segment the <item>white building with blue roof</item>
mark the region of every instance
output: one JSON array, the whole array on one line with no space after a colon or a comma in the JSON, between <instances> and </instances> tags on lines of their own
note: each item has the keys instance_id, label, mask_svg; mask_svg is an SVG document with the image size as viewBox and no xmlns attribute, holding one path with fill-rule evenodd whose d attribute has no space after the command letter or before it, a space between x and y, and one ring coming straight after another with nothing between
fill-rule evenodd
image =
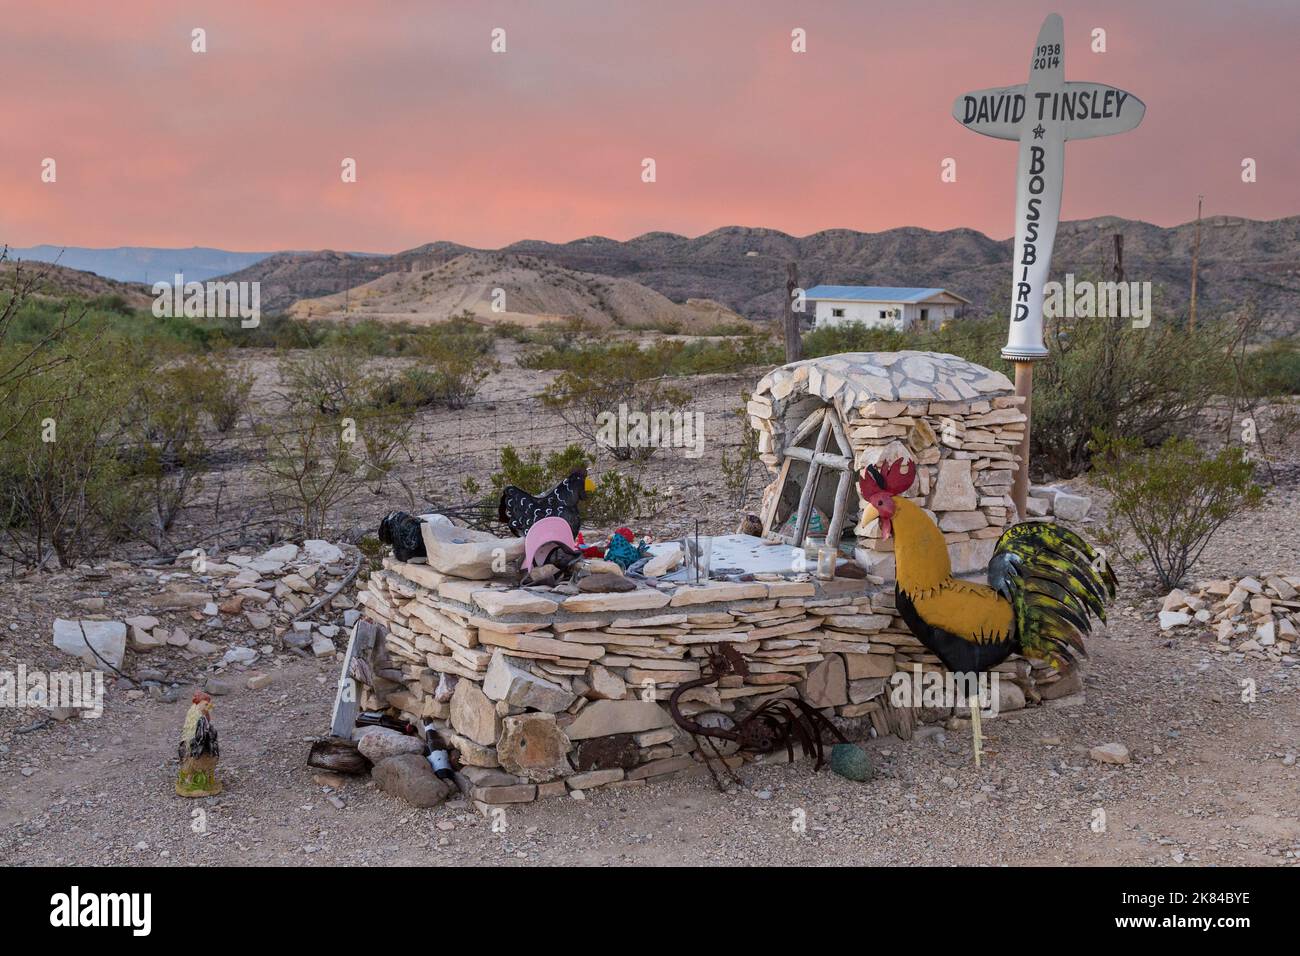
<instances>
[{"instance_id":1,"label":"white building with blue roof","mask_svg":"<svg viewBox=\"0 0 1300 956\"><path fill-rule=\"evenodd\" d=\"M813 307L815 329L857 323L869 327L904 329L937 329L945 322L955 319L963 307L970 304L970 300L941 288L886 287L818 285L805 292L806 302Z\"/></svg>"}]
</instances>

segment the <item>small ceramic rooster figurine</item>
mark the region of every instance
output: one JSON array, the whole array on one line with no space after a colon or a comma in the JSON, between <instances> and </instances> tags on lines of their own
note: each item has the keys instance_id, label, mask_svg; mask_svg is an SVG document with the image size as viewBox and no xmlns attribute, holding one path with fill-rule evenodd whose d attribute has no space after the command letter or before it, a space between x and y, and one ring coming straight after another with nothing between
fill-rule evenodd
<instances>
[{"instance_id":1,"label":"small ceramic rooster figurine","mask_svg":"<svg viewBox=\"0 0 1300 956\"><path fill-rule=\"evenodd\" d=\"M185 797L203 797L217 795L222 791L222 786L215 773L219 757L218 734L210 719L211 696L201 691L195 693L184 723L178 748L180 767L176 784L176 794Z\"/></svg>"}]
</instances>

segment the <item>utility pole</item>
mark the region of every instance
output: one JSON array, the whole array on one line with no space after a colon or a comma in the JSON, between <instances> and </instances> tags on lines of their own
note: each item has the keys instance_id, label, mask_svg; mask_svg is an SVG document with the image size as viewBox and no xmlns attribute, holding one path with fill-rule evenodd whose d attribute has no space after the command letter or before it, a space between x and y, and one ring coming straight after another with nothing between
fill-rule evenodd
<instances>
[{"instance_id":1,"label":"utility pole","mask_svg":"<svg viewBox=\"0 0 1300 956\"><path fill-rule=\"evenodd\" d=\"M1194 332L1196 327L1197 305L1197 292L1199 257L1199 250L1201 234L1201 222L1203 195L1198 195L1198 208L1193 251L1191 277L1189 315L1189 331Z\"/></svg>"},{"instance_id":2,"label":"utility pole","mask_svg":"<svg viewBox=\"0 0 1300 956\"><path fill-rule=\"evenodd\" d=\"M798 267L796 262L789 262L787 266L786 298L783 319L786 363L798 362L802 359L802 342L800 332L800 317L794 308L794 296L798 283Z\"/></svg>"},{"instance_id":3,"label":"utility pole","mask_svg":"<svg viewBox=\"0 0 1300 956\"><path fill-rule=\"evenodd\" d=\"M1114 281L1118 283L1124 282L1125 275L1123 261L1123 234L1117 233L1113 236L1114 246Z\"/></svg>"}]
</instances>

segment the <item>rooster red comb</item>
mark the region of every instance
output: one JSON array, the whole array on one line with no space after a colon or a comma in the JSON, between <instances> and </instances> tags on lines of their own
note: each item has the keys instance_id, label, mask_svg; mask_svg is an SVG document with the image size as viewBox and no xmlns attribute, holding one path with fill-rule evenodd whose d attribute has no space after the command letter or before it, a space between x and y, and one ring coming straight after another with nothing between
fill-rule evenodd
<instances>
[{"instance_id":1,"label":"rooster red comb","mask_svg":"<svg viewBox=\"0 0 1300 956\"><path fill-rule=\"evenodd\" d=\"M867 465L859 484L864 499L882 491L892 496L902 494L911 486L915 478L916 470L915 463L904 457L896 460L882 463L880 469L875 465Z\"/></svg>"}]
</instances>

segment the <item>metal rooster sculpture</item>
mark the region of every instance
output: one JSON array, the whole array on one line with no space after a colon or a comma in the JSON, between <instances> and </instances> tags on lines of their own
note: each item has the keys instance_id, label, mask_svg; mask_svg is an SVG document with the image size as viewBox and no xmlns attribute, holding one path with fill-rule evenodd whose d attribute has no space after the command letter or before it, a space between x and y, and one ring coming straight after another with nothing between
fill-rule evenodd
<instances>
[{"instance_id":1,"label":"metal rooster sculpture","mask_svg":"<svg viewBox=\"0 0 1300 956\"><path fill-rule=\"evenodd\" d=\"M969 686L977 686L977 674L993 669L1015 651L1058 667L1063 662L1073 662L1075 650L1086 657L1082 636L1090 631L1090 615L1105 621L1105 603L1115 595L1116 579L1106 560L1073 531L1052 523L1025 522L1007 528L998 540L987 573L988 585L953 578L944 535L918 504L903 496L915 479L915 464L902 459L866 468L859 484L867 521L877 518L882 537L893 536L896 567L896 608L914 636L957 675L969 675ZM982 741L978 696L969 697L976 766L980 764Z\"/></svg>"}]
</instances>

